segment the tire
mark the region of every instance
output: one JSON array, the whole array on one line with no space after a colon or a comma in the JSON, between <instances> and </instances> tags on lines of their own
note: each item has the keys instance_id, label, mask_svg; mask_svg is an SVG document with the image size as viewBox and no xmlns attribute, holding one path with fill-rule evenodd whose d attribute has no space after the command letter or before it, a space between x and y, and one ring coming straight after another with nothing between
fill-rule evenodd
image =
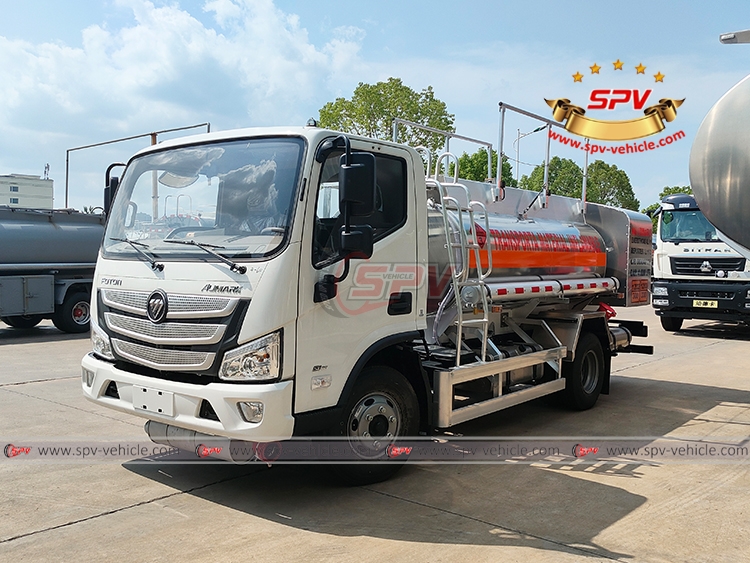
<instances>
[{"instance_id":1,"label":"tire","mask_svg":"<svg viewBox=\"0 0 750 563\"><path fill-rule=\"evenodd\" d=\"M567 405L576 410L586 410L592 408L596 403L601 392L605 376L605 366L601 343L593 333L583 333L580 338L576 348L574 361L564 364L563 373L566 380L565 396Z\"/></svg>"},{"instance_id":2,"label":"tire","mask_svg":"<svg viewBox=\"0 0 750 563\"><path fill-rule=\"evenodd\" d=\"M57 308L52 318L54 324L59 330L69 333L83 333L89 331L90 317L90 306L89 301L90 297L88 293L80 291L68 294L61 305Z\"/></svg>"},{"instance_id":3,"label":"tire","mask_svg":"<svg viewBox=\"0 0 750 563\"><path fill-rule=\"evenodd\" d=\"M370 366L363 370L355 385L338 423L329 433L335 436L346 437L350 457L356 461L334 466L334 474L347 485L365 485L383 481L394 475L402 466L405 460L401 455L398 460L391 460L388 455L389 449L398 437L411 437L417 435L419 427L419 407L416 395L411 385L401 373L387 366Z\"/></svg>"},{"instance_id":4,"label":"tire","mask_svg":"<svg viewBox=\"0 0 750 563\"><path fill-rule=\"evenodd\" d=\"M670 332L675 332L680 330L683 323L683 318L673 317L661 316L660 319L661 324L664 330Z\"/></svg>"},{"instance_id":5,"label":"tire","mask_svg":"<svg viewBox=\"0 0 750 563\"><path fill-rule=\"evenodd\" d=\"M21 329L29 329L34 327L42 321L44 317L41 315L20 315L18 316L14 316L2 317L1 320L11 327Z\"/></svg>"}]
</instances>

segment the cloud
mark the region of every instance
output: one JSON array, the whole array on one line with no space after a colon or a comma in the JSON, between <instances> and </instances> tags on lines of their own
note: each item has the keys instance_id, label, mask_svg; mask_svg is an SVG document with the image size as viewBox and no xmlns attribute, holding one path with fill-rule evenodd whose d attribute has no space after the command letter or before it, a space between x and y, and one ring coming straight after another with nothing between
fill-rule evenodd
<instances>
[{"instance_id":1,"label":"cloud","mask_svg":"<svg viewBox=\"0 0 750 563\"><path fill-rule=\"evenodd\" d=\"M338 28L327 43L314 46L297 16L280 11L270 0L208 0L203 6L206 24L177 4L156 5L148 0L117 0L116 7L131 14L125 26L114 30L103 24L94 24L82 30L82 47L72 47L59 43L34 44L0 37L0 130L6 132L0 140L0 169L4 172L36 173L49 161L57 182L56 205L60 205L62 161L66 148L151 131L211 120L217 128L304 123L311 115L309 107L320 107L338 88L335 83L356 64L364 32L356 27ZM45 139L46 152L39 155L39 139ZM90 203L88 194L80 205Z\"/></svg>"}]
</instances>

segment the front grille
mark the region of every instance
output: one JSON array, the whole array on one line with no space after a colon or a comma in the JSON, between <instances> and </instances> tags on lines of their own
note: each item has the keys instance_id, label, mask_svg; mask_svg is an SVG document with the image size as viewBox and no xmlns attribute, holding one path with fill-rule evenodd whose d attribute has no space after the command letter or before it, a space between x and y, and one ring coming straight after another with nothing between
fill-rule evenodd
<instances>
[{"instance_id":1,"label":"front grille","mask_svg":"<svg viewBox=\"0 0 750 563\"><path fill-rule=\"evenodd\" d=\"M745 258L740 257L736 258L732 257L712 257L708 258L694 257L671 257L670 260L673 274L678 275L707 276L716 276L716 272L720 270L725 271L743 271L745 267Z\"/></svg>"},{"instance_id":2,"label":"front grille","mask_svg":"<svg viewBox=\"0 0 750 563\"><path fill-rule=\"evenodd\" d=\"M168 371L204 370L210 367L214 360L216 353L184 350L165 349L155 348L117 339L112 339L112 344L115 352L120 356L128 360L154 369Z\"/></svg>"},{"instance_id":3,"label":"front grille","mask_svg":"<svg viewBox=\"0 0 750 563\"><path fill-rule=\"evenodd\" d=\"M177 323L171 322L155 324L146 319L126 316L107 312L104 316L108 327L113 331L126 336L155 344L174 345L195 345L214 344L220 342L226 330L226 325L220 324Z\"/></svg>"},{"instance_id":4,"label":"front grille","mask_svg":"<svg viewBox=\"0 0 750 563\"><path fill-rule=\"evenodd\" d=\"M678 292L679 298L692 298L715 299L723 299L730 300L734 299L734 292L705 291L697 291L689 290L691 291L682 290Z\"/></svg>"},{"instance_id":5,"label":"front grille","mask_svg":"<svg viewBox=\"0 0 750 563\"><path fill-rule=\"evenodd\" d=\"M230 315L238 304L239 299L233 298L172 294L168 295L169 300L167 319L181 319L223 317ZM103 302L108 306L145 317L147 313L147 303L150 292L133 291L109 289L102 289L101 293Z\"/></svg>"}]
</instances>

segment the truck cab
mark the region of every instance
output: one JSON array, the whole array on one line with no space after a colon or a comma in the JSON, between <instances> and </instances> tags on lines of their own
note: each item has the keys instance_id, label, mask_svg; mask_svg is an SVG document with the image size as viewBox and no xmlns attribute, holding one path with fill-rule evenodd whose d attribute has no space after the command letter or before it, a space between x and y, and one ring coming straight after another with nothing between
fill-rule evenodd
<instances>
[{"instance_id":1,"label":"truck cab","mask_svg":"<svg viewBox=\"0 0 750 563\"><path fill-rule=\"evenodd\" d=\"M669 195L663 199L658 213L652 285L652 303L664 329L668 331L679 331L684 319L702 319L736 321L745 321L750 318L750 266L744 257L739 254L722 241L713 225L706 219L691 194Z\"/></svg>"}]
</instances>

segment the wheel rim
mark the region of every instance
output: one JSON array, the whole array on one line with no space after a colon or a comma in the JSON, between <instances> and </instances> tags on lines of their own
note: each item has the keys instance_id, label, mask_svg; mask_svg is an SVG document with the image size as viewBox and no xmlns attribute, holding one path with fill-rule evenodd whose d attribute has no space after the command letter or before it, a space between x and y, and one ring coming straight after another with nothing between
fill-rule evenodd
<instances>
[{"instance_id":1,"label":"wheel rim","mask_svg":"<svg viewBox=\"0 0 750 563\"><path fill-rule=\"evenodd\" d=\"M581 383L583 390L586 394L590 394L594 392L597 386L599 377L600 369L598 355L592 350L588 350L582 359L581 366Z\"/></svg>"},{"instance_id":2,"label":"wheel rim","mask_svg":"<svg viewBox=\"0 0 750 563\"><path fill-rule=\"evenodd\" d=\"M352 410L347 423L347 434L350 443L357 453L363 457L378 457L395 438L401 427L401 416L395 401L388 395L379 392L369 394L362 398Z\"/></svg>"},{"instance_id":3,"label":"wheel rim","mask_svg":"<svg viewBox=\"0 0 750 563\"><path fill-rule=\"evenodd\" d=\"M88 323L90 319L90 307L88 303L84 301L80 301L73 306L71 315L74 322L78 325L84 325Z\"/></svg>"}]
</instances>

